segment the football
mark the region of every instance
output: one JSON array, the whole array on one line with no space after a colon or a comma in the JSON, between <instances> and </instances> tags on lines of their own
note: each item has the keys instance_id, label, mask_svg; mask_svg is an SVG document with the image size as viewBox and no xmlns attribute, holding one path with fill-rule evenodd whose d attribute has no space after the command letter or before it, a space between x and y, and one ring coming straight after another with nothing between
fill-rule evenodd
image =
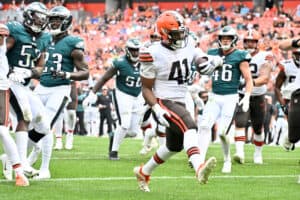
<instances>
[{"instance_id":1,"label":"football","mask_svg":"<svg viewBox=\"0 0 300 200\"><path fill-rule=\"evenodd\" d=\"M206 63L207 63L208 59L208 57L207 57L201 56L203 57L199 57L195 58L194 63L195 66L197 71L200 73L202 73L201 71L203 68L203 64Z\"/></svg>"}]
</instances>

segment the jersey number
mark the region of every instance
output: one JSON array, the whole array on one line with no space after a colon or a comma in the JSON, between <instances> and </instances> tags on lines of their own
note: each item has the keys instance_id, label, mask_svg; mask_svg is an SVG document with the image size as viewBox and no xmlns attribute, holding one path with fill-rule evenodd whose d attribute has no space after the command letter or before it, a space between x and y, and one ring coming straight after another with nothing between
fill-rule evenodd
<instances>
[{"instance_id":1,"label":"jersey number","mask_svg":"<svg viewBox=\"0 0 300 200\"><path fill-rule=\"evenodd\" d=\"M52 53L52 63L56 65L57 66L53 67L56 71L61 71L62 66L61 62L62 64L62 55L58 53L54 53L53 55ZM47 62L49 58L49 54L47 51L45 54L45 62ZM47 72L48 71L48 67L45 66L44 68L44 72Z\"/></svg>"},{"instance_id":2,"label":"jersey number","mask_svg":"<svg viewBox=\"0 0 300 200\"><path fill-rule=\"evenodd\" d=\"M28 68L33 66L34 64L32 59L31 61L31 54L29 52L31 51L32 47L31 45L22 45L21 53L20 53L23 58L24 56L24 60L19 60L18 63L19 66Z\"/></svg>"},{"instance_id":3,"label":"jersey number","mask_svg":"<svg viewBox=\"0 0 300 200\"><path fill-rule=\"evenodd\" d=\"M296 77L297 76L289 76L288 82L291 83L293 83Z\"/></svg>"},{"instance_id":4,"label":"jersey number","mask_svg":"<svg viewBox=\"0 0 300 200\"><path fill-rule=\"evenodd\" d=\"M141 81L139 76L136 80L136 78L131 76L127 76L126 81L126 85L130 87L141 87Z\"/></svg>"},{"instance_id":5,"label":"jersey number","mask_svg":"<svg viewBox=\"0 0 300 200\"><path fill-rule=\"evenodd\" d=\"M171 72L170 72L168 80L175 80L179 83L177 84L182 84L188 81L189 69L188 63L187 59L182 60L182 63L179 62L181 61L176 61L172 63ZM182 71L181 64L184 66L185 72Z\"/></svg>"},{"instance_id":6,"label":"jersey number","mask_svg":"<svg viewBox=\"0 0 300 200\"><path fill-rule=\"evenodd\" d=\"M257 72L258 72L258 68L257 64L253 63L250 63L249 66L251 71L252 77L253 78L257 78L258 77Z\"/></svg>"},{"instance_id":7,"label":"jersey number","mask_svg":"<svg viewBox=\"0 0 300 200\"><path fill-rule=\"evenodd\" d=\"M220 72L220 70L216 70L213 74L214 80L217 81L220 77L222 81L227 81L227 82L232 80L232 73L231 68L232 70L232 65L227 64L223 64L222 69ZM221 73L221 78L220 76L219 72L220 73Z\"/></svg>"}]
</instances>

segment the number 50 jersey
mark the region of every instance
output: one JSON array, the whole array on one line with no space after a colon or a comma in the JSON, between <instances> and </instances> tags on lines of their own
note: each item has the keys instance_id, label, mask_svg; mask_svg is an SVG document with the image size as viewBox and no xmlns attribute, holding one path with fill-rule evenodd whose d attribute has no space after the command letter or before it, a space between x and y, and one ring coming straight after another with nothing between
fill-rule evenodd
<instances>
[{"instance_id":1,"label":"number 50 jersey","mask_svg":"<svg viewBox=\"0 0 300 200\"><path fill-rule=\"evenodd\" d=\"M200 49L196 49L194 43L192 42L192 38L188 37L188 42L186 47L174 50L170 49L162 44L160 43L155 43L147 48L140 49L141 76L151 79L155 79L153 89L154 95L158 98L162 99L166 99L184 103L187 90L187 84L191 70L191 64L194 59L195 58L204 54Z\"/></svg>"}]
</instances>

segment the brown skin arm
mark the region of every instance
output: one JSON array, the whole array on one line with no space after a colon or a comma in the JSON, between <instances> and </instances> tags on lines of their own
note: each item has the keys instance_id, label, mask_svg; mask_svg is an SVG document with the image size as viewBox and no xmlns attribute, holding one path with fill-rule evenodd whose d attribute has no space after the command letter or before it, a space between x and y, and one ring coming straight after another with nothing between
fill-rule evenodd
<instances>
[{"instance_id":1,"label":"brown skin arm","mask_svg":"<svg viewBox=\"0 0 300 200\"><path fill-rule=\"evenodd\" d=\"M35 67L33 68L32 69L32 78L39 79L39 78L41 75L44 69L45 61L45 52L43 52L39 58L35 63Z\"/></svg>"},{"instance_id":2,"label":"brown skin arm","mask_svg":"<svg viewBox=\"0 0 300 200\"><path fill-rule=\"evenodd\" d=\"M284 40L279 43L279 48L283 50L288 50L293 48L292 45L292 41L295 40L296 40L300 38L293 38L295 39L290 39ZM299 47L300 45L300 39L297 44L298 44Z\"/></svg>"},{"instance_id":3,"label":"brown skin arm","mask_svg":"<svg viewBox=\"0 0 300 200\"><path fill-rule=\"evenodd\" d=\"M13 47L15 43L15 39L13 37L9 36L9 38L8 36L6 40L7 50L9 50Z\"/></svg>"},{"instance_id":4,"label":"brown skin arm","mask_svg":"<svg viewBox=\"0 0 300 200\"><path fill-rule=\"evenodd\" d=\"M277 76L275 82L275 95L277 99L280 103L281 105L285 105L285 102L283 98L282 97L281 91L281 87L286 79L287 78L284 71L281 70Z\"/></svg>"},{"instance_id":5,"label":"brown skin arm","mask_svg":"<svg viewBox=\"0 0 300 200\"><path fill-rule=\"evenodd\" d=\"M104 84L116 74L117 74L117 70L116 68L112 66L112 67L109 68L104 74L97 82L93 88L92 91L95 93L101 89Z\"/></svg>"},{"instance_id":6,"label":"brown skin arm","mask_svg":"<svg viewBox=\"0 0 300 200\"><path fill-rule=\"evenodd\" d=\"M251 94L253 88L253 84L252 77L249 65L250 64L246 61L244 61L240 63L239 67L243 76L245 80L246 85L245 88L245 93L247 93Z\"/></svg>"},{"instance_id":7,"label":"brown skin arm","mask_svg":"<svg viewBox=\"0 0 300 200\"><path fill-rule=\"evenodd\" d=\"M268 83L270 79L272 68L271 63L268 62L268 63L263 64L260 69L259 74L259 76L253 80L255 82L255 86L261 86Z\"/></svg>"},{"instance_id":8,"label":"brown skin arm","mask_svg":"<svg viewBox=\"0 0 300 200\"><path fill-rule=\"evenodd\" d=\"M74 64L77 70L76 72L71 72L70 75L71 75L70 78L72 80L81 81L79 80L84 80L88 79L89 75L89 73L88 64L85 62L84 57L84 53L83 51L78 49L74 49L71 54L71 56L73 59Z\"/></svg>"},{"instance_id":9,"label":"brown skin arm","mask_svg":"<svg viewBox=\"0 0 300 200\"><path fill-rule=\"evenodd\" d=\"M155 97L153 92L152 90L154 83L155 79L151 79L145 78L141 76L142 88L142 93L145 100L147 104L151 106L151 107L155 104L157 103L156 97Z\"/></svg>"}]
</instances>

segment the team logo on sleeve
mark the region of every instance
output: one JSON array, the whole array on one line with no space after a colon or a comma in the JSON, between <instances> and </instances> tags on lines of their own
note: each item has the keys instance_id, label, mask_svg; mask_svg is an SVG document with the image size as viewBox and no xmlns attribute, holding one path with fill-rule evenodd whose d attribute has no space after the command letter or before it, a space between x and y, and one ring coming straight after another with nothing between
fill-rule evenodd
<instances>
[{"instance_id":1,"label":"team logo on sleeve","mask_svg":"<svg viewBox=\"0 0 300 200\"><path fill-rule=\"evenodd\" d=\"M75 46L75 47L80 49L84 49L84 42L82 41L80 42L78 42Z\"/></svg>"}]
</instances>

